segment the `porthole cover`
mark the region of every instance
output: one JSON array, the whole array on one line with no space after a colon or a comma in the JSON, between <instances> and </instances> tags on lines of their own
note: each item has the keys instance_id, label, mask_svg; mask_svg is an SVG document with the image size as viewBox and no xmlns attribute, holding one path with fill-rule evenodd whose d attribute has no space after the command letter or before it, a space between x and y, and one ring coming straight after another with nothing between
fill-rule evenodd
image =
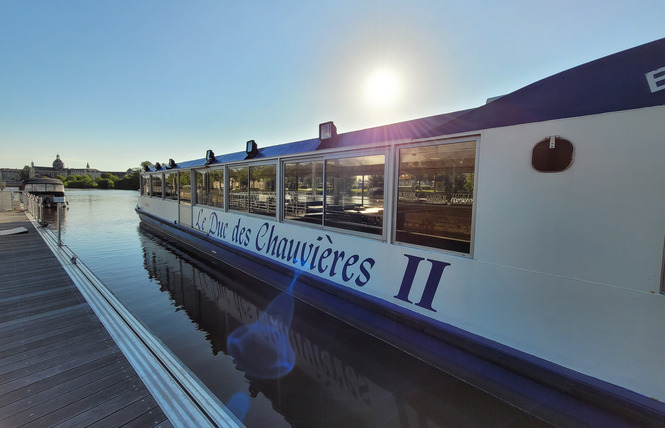
<instances>
[{"instance_id":1,"label":"porthole cover","mask_svg":"<svg viewBox=\"0 0 665 428\"><path fill-rule=\"evenodd\" d=\"M570 167L573 160L573 145L569 140L556 136L552 136L544 139L535 145L532 152L532 164L533 168L540 172L560 172Z\"/></svg>"}]
</instances>

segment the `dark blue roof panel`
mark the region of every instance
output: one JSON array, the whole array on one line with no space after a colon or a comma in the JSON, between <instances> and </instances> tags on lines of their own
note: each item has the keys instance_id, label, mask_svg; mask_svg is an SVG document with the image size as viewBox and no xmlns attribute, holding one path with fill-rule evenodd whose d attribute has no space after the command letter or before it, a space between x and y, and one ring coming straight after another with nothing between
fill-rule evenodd
<instances>
[{"instance_id":1,"label":"dark blue roof panel","mask_svg":"<svg viewBox=\"0 0 665 428\"><path fill-rule=\"evenodd\" d=\"M243 160L247 157L245 152L236 152L234 153L233 153L221 155L216 156L216 160L211 165L220 164L231 162L234 162Z\"/></svg>"},{"instance_id":2,"label":"dark blue roof panel","mask_svg":"<svg viewBox=\"0 0 665 428\"><path fill-rule=\"evenodd\" d=\"M458 117L453 120L440 124L419 135L422 138L497 127L625 110L660 105L665 105L665 38L612 55L557 74L532 84Z\"/></svg>"},{"instance_id":3,"label":"dark blue roof panel","mask_svg":"<svg viewBox=\"0 0 665 428\"><path fill-rule=\"evenodd\" d=\"M204 166L206 161L205 157L200 159L193 160L182 162L177 162L177 164L176 168L185 168L203 166Z\"/></svg>"},{"instance_id":4,"label":"dark blue roof panel","mask_svg":"<svg viewBox=\"0 0 665 428\"><path fill-rule=\"evenodd\" d=\"M318 148L319 150L340 147L348 147L363 144L379 143L405 139L409 140L414 138L432 128L438 126L466 113L472 110L463 110L457 112L449 113L383 126L340 134L335 138L324 140Z\"/></svg>"},{"instance_id":5,"label":"dark blue roof panel","mask_svg":"<svg viewBox=\"0 0 665 428\"><path fill-rule=\"evenodd\" d=\"M315 150L319 145L321 141L317 138L295 142L263 148L264 149L259 148L259 153L256 158L263 157L278 156L290 154L294 154L304 152L309 152Z\"/></svg>"}]
</instances>

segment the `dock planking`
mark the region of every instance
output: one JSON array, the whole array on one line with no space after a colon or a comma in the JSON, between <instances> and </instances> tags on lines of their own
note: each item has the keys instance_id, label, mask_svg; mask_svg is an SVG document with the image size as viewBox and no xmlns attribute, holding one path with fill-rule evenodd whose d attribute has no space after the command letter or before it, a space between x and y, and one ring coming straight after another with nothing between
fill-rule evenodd
<instances>
[{"instance_id":1,"label":"dock planking","mask_svg":"<svg viewBox=\"0 0 665 428\"><path fill-rule=\"evenodd\" d=\"M172 427L166 416L65 271L23 213L19 212L0 212L0 230L26 227L27 233L0 236L0 426L142 426Z\"/></svg>"}]
</instances>

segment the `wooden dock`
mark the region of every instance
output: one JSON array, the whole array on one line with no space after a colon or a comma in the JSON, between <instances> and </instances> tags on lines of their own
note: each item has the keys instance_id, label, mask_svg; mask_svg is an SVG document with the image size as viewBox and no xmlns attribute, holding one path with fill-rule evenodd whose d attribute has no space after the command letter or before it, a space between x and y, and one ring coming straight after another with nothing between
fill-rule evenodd
<instances>
[{"instance_id":1,"label":"wooden dock","mask_svg":"<svg viewBox=\"0 0 665 428\"><path fill-rule=\"evenodd\" d=\"M0 230L24 226L29 232L0 237L0 426L104 426L171 426L166 416L70 278L22 212L2 212L0 216Z\"/></svg>"},{"instance_id":2,"label":"wooden dock","mask_svg":"<svg viewBox=\"0 0 665 428\"><path fill-rule=\"evenodd\" d=\"M201 404L179 403L179 394L191 399L192 393L174 393L166 387L147 387L142 379L148 379L158 371L135 356L130 356L139 373L123 353L127 349L118 338L118 330L123 337L128 335L117 328L110 329L106 318L102 321L84 295L90 300L89 292L81 289L34 225L23 212L0 212L0 231L24 227L28 232L0 236L0 427L15 427L93 426L106 427L184 426L193 423L198 426L234 426L233 415L204 415L200 421L192 417L184 407L200 412ZM167 380L167 384L188 382ZM206 401L215 401L207 396Z\"/></svg>"}]
</instances>

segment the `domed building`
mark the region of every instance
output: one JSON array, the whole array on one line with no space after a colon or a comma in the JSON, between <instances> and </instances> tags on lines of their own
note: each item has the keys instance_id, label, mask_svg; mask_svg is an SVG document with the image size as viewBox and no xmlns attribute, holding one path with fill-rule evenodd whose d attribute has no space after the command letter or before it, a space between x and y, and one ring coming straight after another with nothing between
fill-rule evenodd
<instances>
[{"instance_id":1,"label":"domed building","mask_svg":"<svg viewBox=\"0 0 665 428\"><path fill-rule=\"evenodd\" d=\"M99 177L106 172L90 167L89 163L87 163L85 168L66 168L64 163L57 153L56 158L53 162L51 167L37 166L32 162L29 168L29 176L32 177L45 176L54 178L59 175L65 177L75 175L87 175L94 179ZM112 171L108 171L112 174L118 177L122 177L127 174L127 171L120 172Z\"/></svg>"},{"instance_id":2,"label":"domed building","mask_svg":"<svg viewBox=\"0 0 665 428\"><path fill-rule=\"evenodd\" d=\"M57 153L56 158L52 164L53 168L57 171L59 171L63 169L64 168L64 164L60 158L59 153L58 155Z\"/></svg>"},{"instance_id":3,"label":"domed building","mask_svg":"<svg viewBox=\"0 0 665 428\"><path fill-rule=\"evenodd\" d=\"M66 177L76 175L89 175L93 180L107 172L120 178L132 172L131 168L125 171L101 171L97 169L91 168L88 162L85 168L66 168L65 164L58 154L50 167L46 166L36 166L33 161L29 166L26 166L22 169L4 168L0 168L0 183L8 187L19 187L25 178L46 177L54 178L58 176ZM24 169L28 169L28 176L25 175Z\"/></svg>"}]
</instances>

